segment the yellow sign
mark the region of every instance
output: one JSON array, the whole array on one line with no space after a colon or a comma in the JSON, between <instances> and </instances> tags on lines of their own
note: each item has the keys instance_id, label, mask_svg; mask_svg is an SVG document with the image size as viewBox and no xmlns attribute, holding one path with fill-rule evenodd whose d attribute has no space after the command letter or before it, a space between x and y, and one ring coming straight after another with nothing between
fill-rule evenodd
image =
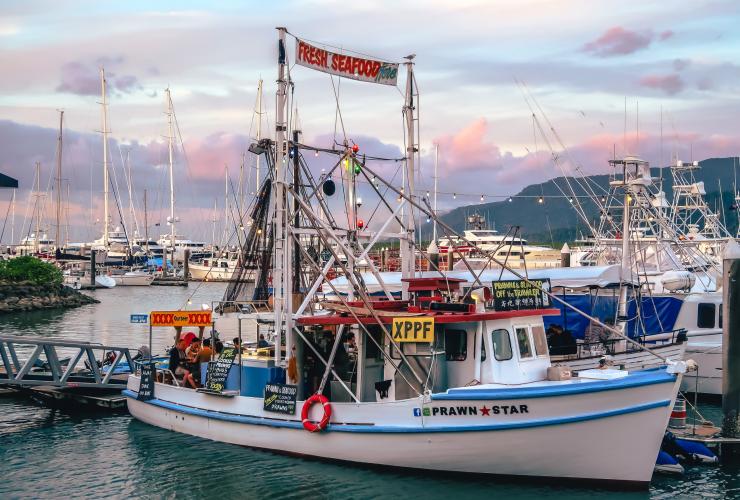
<instances>
[{"instance_id":1,"label":"yellow sign","mask_svg":"<svg viewBox=\"0 0 740 500\"><path fill-rule=\"evenodd\" d=\"M193 327L210 326L212 323L211 311L154 311L150 313L150 325L156 327L166 326L177 327L189 326Z\"/></svg>"},{"instance_id":2,"label":"yellow sign","mask_svg":"<svg viewBox=\"0 0 740 500\"><path fill-rule=\"evenodd\" d=\"M434 338L434 317L404 317L402 318L393 318L392 329L392 336L394 341L399 342L433 342Z\"/></svg>"}]
</instances>

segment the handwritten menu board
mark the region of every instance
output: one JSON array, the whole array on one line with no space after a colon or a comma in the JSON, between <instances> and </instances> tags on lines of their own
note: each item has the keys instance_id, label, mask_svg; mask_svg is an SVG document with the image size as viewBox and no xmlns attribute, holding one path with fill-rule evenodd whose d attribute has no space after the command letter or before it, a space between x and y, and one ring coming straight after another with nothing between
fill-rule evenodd
<instances>
[{"instance_id":1,"label":"handwritten menu board","mask_svg":"<svg viewBox=\"0 0 740 500\"><path fill-rule=\"evenodd\" d=\"M264 404L263 409L266 411L294 415L296 410L297 386L293 385L273 384L266 384L264 391Z\"/></svg>"},{"instance_id":2,"label":"handwritten menu board","mask_svg":"<svg viewBox=\"0 0 740 500\"><path fill-rule=\"evenodd\" d=\"M214 362L210 362L208 365L206 377L206 387L209 391L218 392L222 392L224 389L226 380L231 366L236 358L237 352L237 348L224 348L218 360Z\"/></svg>"},{"instance_id":3,"label":"handwritten menu board","mask_svg":"<svg viewBox=\"0 0 740 500\"><path fill-rule=\"evenodd\" d=\"M551 305L550 297L544 291L550 291L550 279L534 279L529 282L521 280L510 280L494 281L492 285L494 309L497 311L504 311L549 308Z\"/></svg>"},{"instance_id":4,"label":"handwritten menu board","mask_svg":"<svg viewBox=\"0 0 740 500\"><path fill-rule=\"evenodd\" d=\"M154 362L151 362L142 364L140 381L139 392L138 390L137 400L142 401L147 401L155 398L154 394L156 375L156 366Z\"/></svg>"}]
</instances>

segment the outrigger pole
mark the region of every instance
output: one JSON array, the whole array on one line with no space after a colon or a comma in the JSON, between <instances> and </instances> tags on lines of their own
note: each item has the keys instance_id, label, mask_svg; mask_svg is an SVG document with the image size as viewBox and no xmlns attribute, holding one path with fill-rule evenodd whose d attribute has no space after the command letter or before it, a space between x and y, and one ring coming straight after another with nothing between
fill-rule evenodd
<instances>
[{"instance_id":1,"label":"outrigger pole","mask_svg":"<svg viewBox=\"0 0 740 500\"><path fill-rule=\"evenodd\" d=\"M405 187L409 197L413 199L415 186L414 177L414 162L417 149L416 145L414 128L415 124L414 81L414 65L413 60L415 55L406 56L407 79L406 84L405 103L403 111L407 130L406 164ZM402 279L407 279L413 277L415 268L414 236L415 226L413 205L410 205L405 213L405 222L400 241L400 251ZM409 300L408 281L402 280L402 300Z\"/></svg>"}]
</instances>

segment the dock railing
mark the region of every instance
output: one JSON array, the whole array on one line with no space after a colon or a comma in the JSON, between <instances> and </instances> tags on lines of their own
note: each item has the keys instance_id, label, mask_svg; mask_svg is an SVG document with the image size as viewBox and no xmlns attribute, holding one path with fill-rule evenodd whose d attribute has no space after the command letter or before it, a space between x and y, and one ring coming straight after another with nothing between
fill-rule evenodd
<instances>
[{"instance_id":1,"label":"dock railing","mask_svg":"<svg viewBox=\"0 0 740 500\"><path fill-rule=\"evenodd\" d=\"M82 387L108 389L120 388L125 385L125 380L113 376L122 359L133 369L134 364L128 347L111 346L94 343L61 339L20 336L0 336L0 385L15 387L40 386L69 387ZM17 352L18 346L25 350L32 348L30 356L24 360L19 360ZM113 353L115 357L105 370L101 365L107 353ZM60 359L59 350L74 353L69 359ZM76 369L81 360L85 364L85 368ZM95 355L99 353L100 359Z\"/></svg>"}]
</instances>

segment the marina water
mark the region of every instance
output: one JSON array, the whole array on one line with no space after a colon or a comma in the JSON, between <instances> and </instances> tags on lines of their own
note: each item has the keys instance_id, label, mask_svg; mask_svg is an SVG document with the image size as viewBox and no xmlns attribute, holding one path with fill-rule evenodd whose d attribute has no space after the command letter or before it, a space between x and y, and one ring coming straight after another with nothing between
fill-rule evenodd
<instances>
[{"instance_id":1,"label":"marina water","mask_svg":"<svg viewBox=\"0 0 740 500\"><path fill-rule=\"evenodd\" d=\"M113 498L133 497L228 498L382 498L392 497L447 498L595 498L740 498L740 466L688 467L684 477L656 475L648 492L625 493L594 489L511 483L502 480L378 470L286 457L171 432L135 421L127 415L77 414L50 409L13 397L0 397L0 453L3 479L0 483L0 498L102 497ZM3 334L43 336L88 341L135 348L148 342L148 327L129 324L129 314L146 313L153 309L197 308L220 298L226 285L217 283L191 283L189 287L122 287L91 292L102 303L69 310L42 311L0 316L0 327ZM172 342L171 331L154 329L154 353L162 353ZM706 404L701 407L705 415L716 422L720 421L720 407ZM601 456L609 461L610 450L604 449Z\"/></svg>"}]
</instances>

